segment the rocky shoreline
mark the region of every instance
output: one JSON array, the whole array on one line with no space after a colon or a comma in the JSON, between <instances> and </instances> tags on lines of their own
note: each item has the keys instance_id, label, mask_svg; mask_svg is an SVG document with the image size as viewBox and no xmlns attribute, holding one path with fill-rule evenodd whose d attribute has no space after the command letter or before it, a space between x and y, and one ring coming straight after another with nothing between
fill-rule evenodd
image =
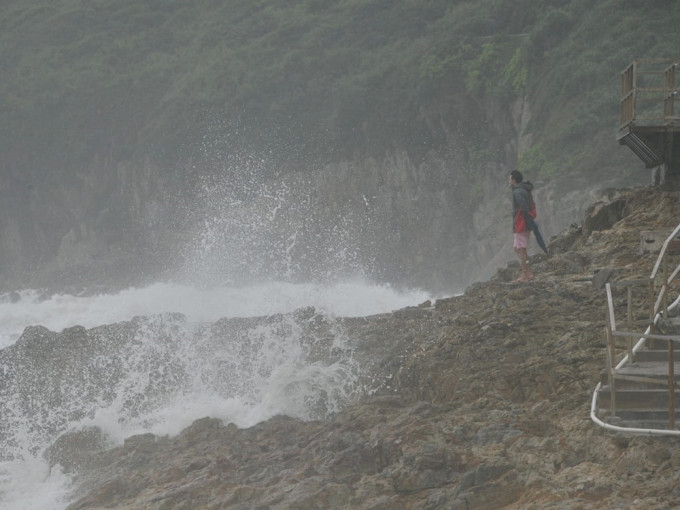
<instances>
[{"instance_id":1,"label":"rocky shoreline","mask_svg":"<svg viewBox=\"0 0 680 510\"><path fill-rule=\"evenodd\" d=\"M590 398L604 364L604 281L649 276L656 255L639 251L641 230L671 230L680 220L680 193L647 188L612 191L589 209L581 225L574 225L551 241L549 258L538 254L530 259L537 279L529 284L512 283L519 266L513 262L488 281L472 285L461 295L378 316L341 320L344 329L362 340L357 355L373 362L372 370L389 383L357 399L325 420L301 421L281 415L246 429L208 417L197 421L174 437L132 436L120 447L107 449L95 431L61 439L50 452L51 459L76 473L77 488L69 510L108 508L125 509L390 509L667 509L680 507L680 452L677 439L616 435L599 428L589 420Z\"/></svg>"}]
</instances>

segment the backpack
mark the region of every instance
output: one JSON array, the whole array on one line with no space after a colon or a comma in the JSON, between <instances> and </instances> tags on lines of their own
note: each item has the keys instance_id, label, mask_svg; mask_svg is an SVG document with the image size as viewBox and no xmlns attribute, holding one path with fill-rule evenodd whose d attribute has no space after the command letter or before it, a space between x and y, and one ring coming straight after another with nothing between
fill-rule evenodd
<instances>
[{"instance_id":1,"label":"backpack","mask_svg":"<svg viewBox=\"0 0 680 510\"><path fill-rule=\"evenodd\" d=\"M525 218L522 213L521 208L518 207L515 215L514 222L514 232L518 233L523 232L528 230ZM529 212L529 216L533 219L537 217L535 202L531 201L531 206Z\"/></svg>"}]
</instances>

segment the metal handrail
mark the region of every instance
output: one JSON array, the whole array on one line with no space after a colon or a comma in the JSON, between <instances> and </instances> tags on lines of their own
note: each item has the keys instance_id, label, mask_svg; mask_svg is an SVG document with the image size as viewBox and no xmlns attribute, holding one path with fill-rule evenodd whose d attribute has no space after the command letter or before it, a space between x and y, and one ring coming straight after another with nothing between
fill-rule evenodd
<instances>
[{"instance_id":1,"label":"metal handrail","mask_svg":"<svg viewBox=\"0 0 680 510\"><path fill-rule=\"evenodd\" d=\"M643 334L632 332L632 286L643 284L646 280L610 283L606 283L607 301L606 348L608 377L611 395L612 417L616 411L615 372L634 360L635 353L641 349L648 339L668 340L669 429L644 429L615 426L604 422L596 416L598 399L601 383L596 386L591 404L591 419L597 424L610 430L649 434L680 435L680 431L675 430L675 419L674 396L675 390L674 343L680 343L680 335L664 335L653 333L660 318L668 316L668 311L680 306L680 296L668 306L668 292L671 284L680 272L680 263L668 277L668 262L669 246L680 234L680 224L666 239L662 246L649 279L650 318L648 327ZM627 291L627 317L628 331L618 329L616 323L612 287L625 287ZM640 338L633 347L631 340L627 346L627 352L621 361L616 365L616 348L614 342L614 337ZM655 283L660 270L663 270L663 282L655 299Z\"/></svg>"},{"instance_id":2,"label":"metal handrail","mask_svg":"<svg viewBox=\"0 0 680 510\"><path fill-rule=\"evenodd\" d=\"M656 278L660 269L663 269L663 275L664 281L662 285L656 302L652 311L653 315L660 311L662 295L664 303L664 317L667 317L667 312L668 288L669 282L672 282L680 269L680 264L668 279L667 273L668 269L667 264L668 260L667 258L668 248L671 242L675 240L680 234L680 223L668 237L667 237L662 246L657 260L650 276L650 291L653 293Z\"/></svg>"}]
</instances>

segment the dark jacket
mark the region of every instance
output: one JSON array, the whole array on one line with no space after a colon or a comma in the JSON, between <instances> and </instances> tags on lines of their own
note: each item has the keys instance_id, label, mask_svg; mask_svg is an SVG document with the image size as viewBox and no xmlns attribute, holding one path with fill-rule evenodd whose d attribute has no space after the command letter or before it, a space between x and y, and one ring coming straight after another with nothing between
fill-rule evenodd
<instances>
[{"instance_id":1,"label":"dark jacket","mask_svg":"<svg viewBox=\"0 0 680 510\"><path fill-rule=\"evenodd\" d=\"M533 207L533 198L531 193L533 189L533 184L528 181L524 181L513 186L512 185L513 208L512 212L513 222L513 231L518 233L518 231L515 225L515 220L518 208L520 210L525 219L526 225L526 230L531 230L532 218L530 214Z\"/></svg>"}]
</instances>

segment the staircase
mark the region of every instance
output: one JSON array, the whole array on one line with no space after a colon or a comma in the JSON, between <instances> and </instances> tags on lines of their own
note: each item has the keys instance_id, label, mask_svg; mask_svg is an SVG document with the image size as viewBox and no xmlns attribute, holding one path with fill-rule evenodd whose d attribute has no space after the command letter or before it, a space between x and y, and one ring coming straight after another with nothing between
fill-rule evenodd
<instances>
[{"instance_id":1,"label":"staircase","mask_svg":"<svg viewBox=\"0 0 680 510\"><path fill-rule=\"evenodd\" d=\"M677 295L680 266L677 259L680 254L680 225L678 225L663 244L650 278L625 282L607 283L607 325L606 330L607 350L607 366L600 374L600 380L593 394L591 409L591 419L599 425L612 431L665 435L680 435L680 375L675 367L675 360L680 358L680 296L669 305L669 295ZM639 306L648 302L649 320L633 321L634 315L639 316ZM640 299L641 292L633 293L641 287L649 297ZM627 318L617 323L616 312ZM647 326L643 333L638 331Z\"/></svg>"},{"instance_id":2,"label":"staircase","mask_svg":"<svg viewBox=\"0 0 680 510\"><path fill-rule=\"evenodd\" d=\"M663 153L664 155L663 145L659 150L658 146L662 144L663 140L658 134L655 140L653 135L636 134L629 129L626 133L620 136L619 143L628 147L633 151L636 156L644 162L646 168L653 168L662 165L664 161Z\"/></svg>"},{"instance_id":3,"label":"staircase","mask_svg":"<svg viewBox=\"0 0 680 510\"><path fill-rule=\"evenodd\" d=\"M659 340L650 340L644 347L636 352L632 363L627 363L614 373L615 382L614 409L612 409L612 394L608 370L604 369L600 372L599 417L609 423L632 428L653 429L668 429L671 422L669 413L670 399L668 372L669 367L667 342ZM680 390L673 395L674 423L680 425ZM680 360L680 344L673 353L674 359ZM680 382L680 374L674 374L675 386Z\"/></svg>"}]
</instances>

